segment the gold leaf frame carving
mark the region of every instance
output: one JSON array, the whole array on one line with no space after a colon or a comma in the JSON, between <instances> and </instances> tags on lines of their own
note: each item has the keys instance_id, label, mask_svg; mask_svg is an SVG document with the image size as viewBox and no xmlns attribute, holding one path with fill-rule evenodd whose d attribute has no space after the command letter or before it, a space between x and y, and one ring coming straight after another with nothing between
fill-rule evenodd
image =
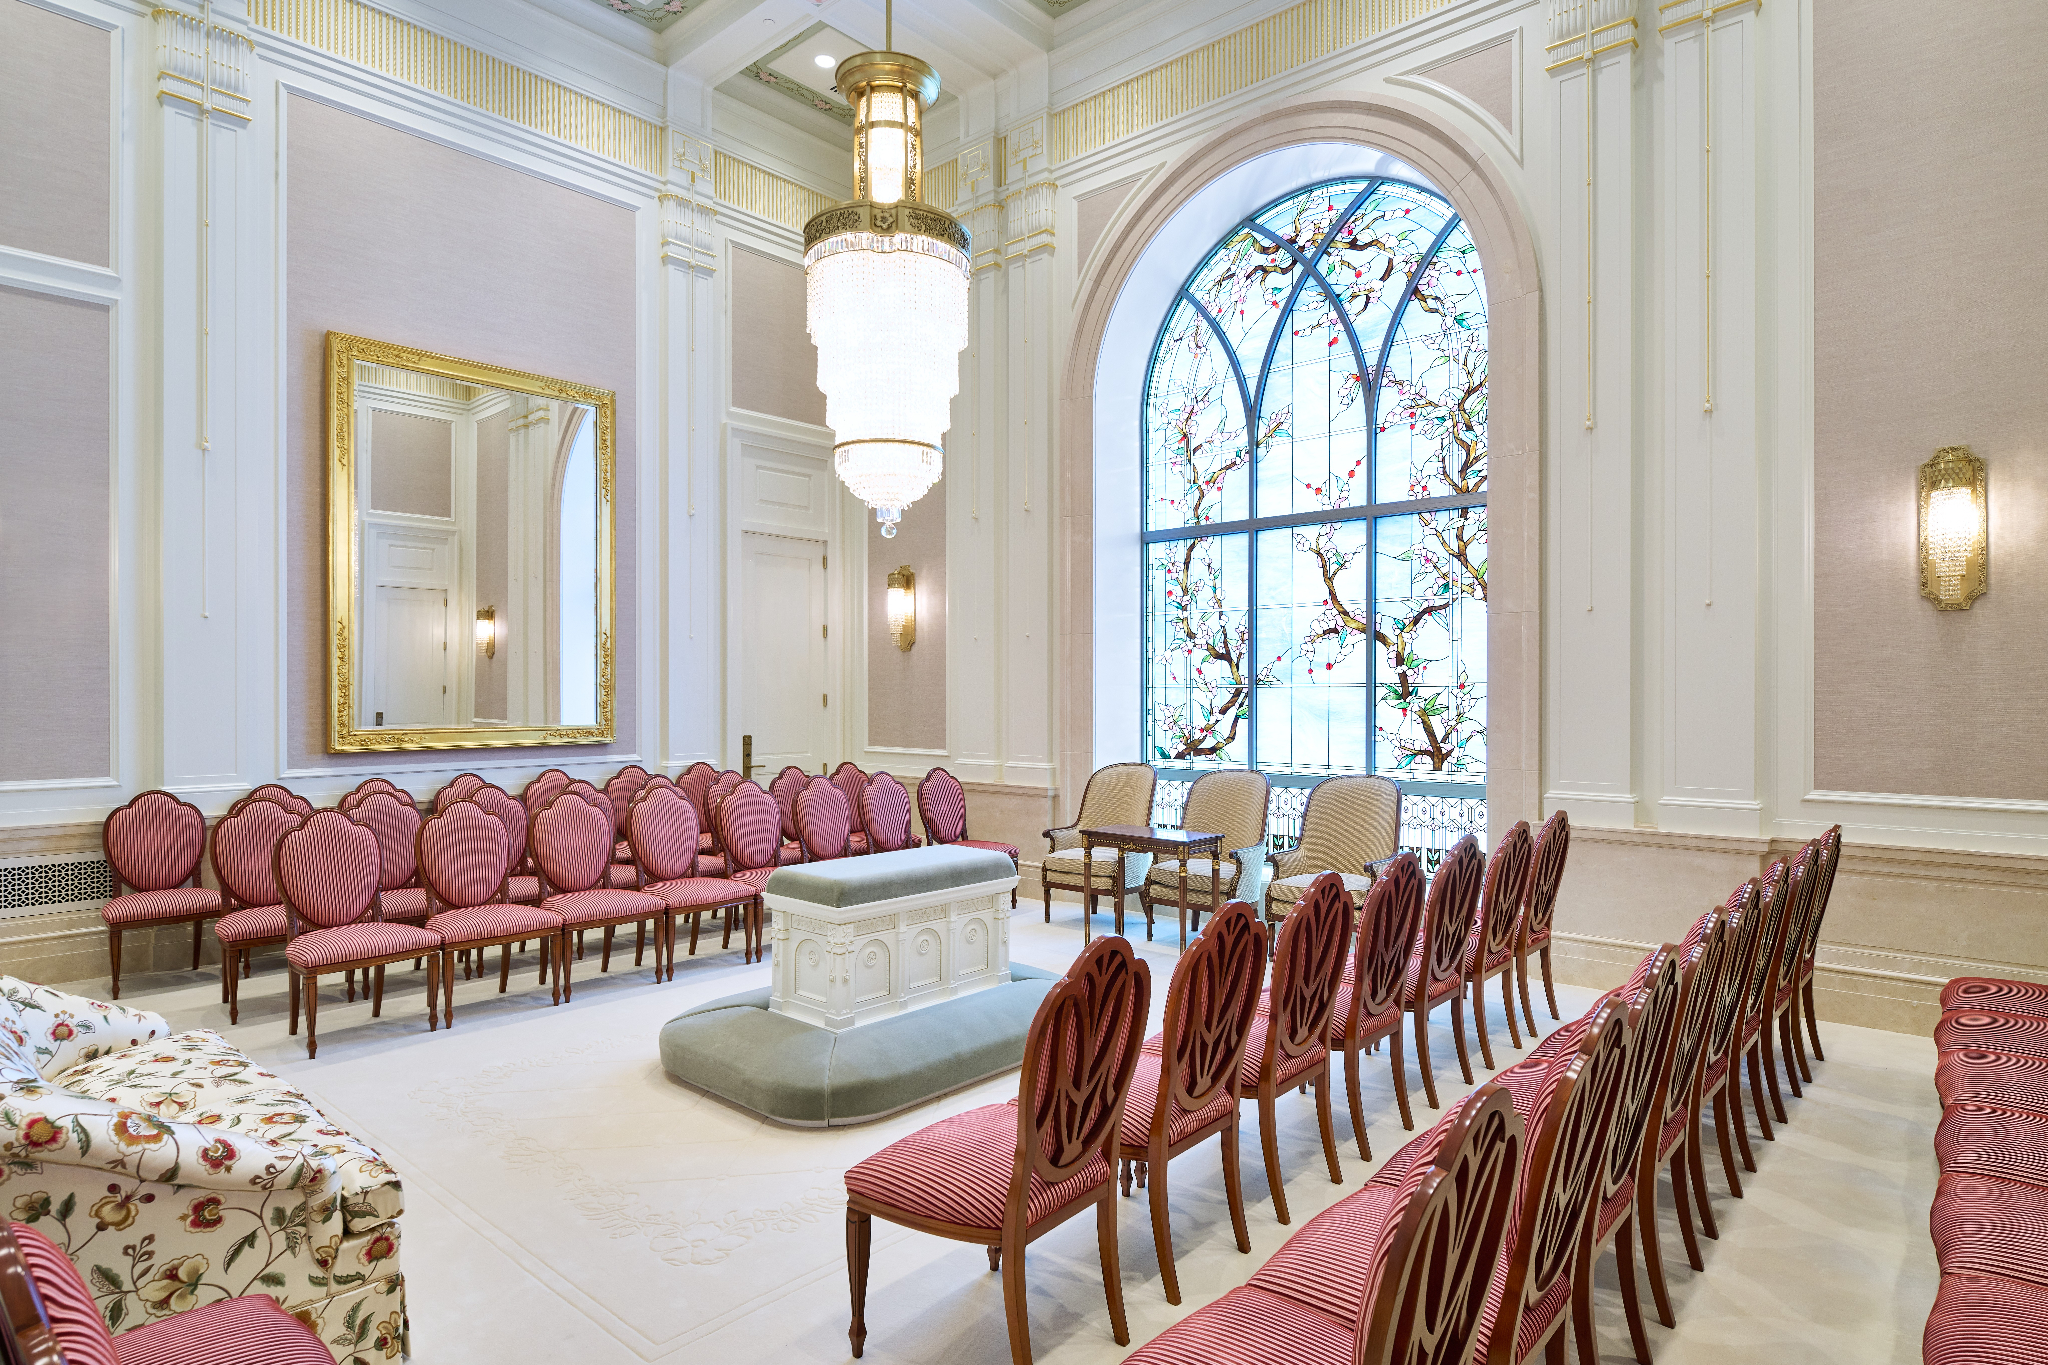
<instances>
[{"instance_id":1,"label":"gold leaf frame carving","mask_svg":"<svg viewBox=\"0 0 2048 1365\"><path fill-rule=\"evenodd\" d=\"M326 401L328 424L328 490L329 752L378 752L612 743L615 739L615 391L329 330L326 336ZM590 405L596 414L598 714L595 726L534 726L357 728L353 708L353 680L360 562L354 463L356 372L357 361L400 368L468 383Z\"/></svg>"}]
</instances>

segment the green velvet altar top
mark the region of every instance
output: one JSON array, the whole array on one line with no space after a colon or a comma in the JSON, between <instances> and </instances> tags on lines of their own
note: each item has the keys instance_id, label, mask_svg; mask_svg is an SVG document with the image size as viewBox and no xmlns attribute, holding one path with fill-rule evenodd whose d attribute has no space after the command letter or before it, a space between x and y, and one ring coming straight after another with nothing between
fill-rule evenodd
<instances>
[{"instance_id":1,"label":"green velvet altar top","mask_svg":"<svg viewBox=\"0 0 2048 1365\"><path fill-rule=\"evenodd\" d=\"M779 867L764 887L767 893L836 908L867 904L983 883L1015 879L1016 869L1007 855L986 849L941 845Z\"/></svg>"}]
</instances>

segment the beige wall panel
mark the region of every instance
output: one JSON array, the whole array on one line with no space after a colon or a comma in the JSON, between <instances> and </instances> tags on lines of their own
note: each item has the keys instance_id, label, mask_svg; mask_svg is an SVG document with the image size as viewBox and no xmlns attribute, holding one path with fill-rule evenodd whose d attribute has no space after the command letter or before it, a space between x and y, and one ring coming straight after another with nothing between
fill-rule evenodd
<instances>
[{"instance_id":1,"label":"beige wall panel","mask_svg":"<svg viewBox=\"0 0 2048 1365\"><path fill-rule=\"evenodd\" d=\"M449 518L454 516L452 491L454 424L449 421L375 409L371 414L372 457L371 468L371 506L373 510Z\"/></svg>"},{"instance_id":2,"label":"beige wall panel","mask_svg":"<svg viewBox=\"0 0 2048 1365\"><path fill-rule=\"evenodd\" d=\"M946 748L946 507L942 484L904 511L897 536L884 540L875 521L868 519L867 570L868 744L894 748L941 749ZM916 638L912 649L903 652L891 641L886 611L887 574L907 564L916 575Z\"/></svg>"},{"instance_id":3,"label":"beige wall panel","mask_svg":"<svg viewBox=\"0 0 2048 1365\"><path fill-rule=\"evenodd\" d=\"M0 408L9 418L0 425L0 782L111 776L110 497L111 311L100 305L0 288Z\"/></svg>"},{"instance_id":4,"label":"beige wall panel","mask_svg":"<svg viewBox=\"0 0 2048 1365\"><path fill-rule=\"evenodd\" d=\"M1418 73L1424 78L1464 95L1511 130L1515 123L1513 99L1513 39L1504 37L1497 42Z\"/></svg>"},{"instance_id":5,"label":"beige wall panel","mask_svg":"<svg viewBox=\"0 0 2048 1365\"><path fill-rule=\"evenodd\" d=\"M2048 348L2048 254L2037 249L2048 208L2048 98L2048 7L2035 0L1989 0L1932 13L1910 0L1815 0L1815 784L1817 789L2048 800L2048 709L2040 704L2048 656L2048 398L2038 371ZM1941 612L1917 593L1915 469L1941 445L1967 444L1989 464L1992 534L1989 593L1966 612Z\"/></svg>"},{"instance_id":6,"label":"beige wall panel","mask_svg":"<svg viewBox=\"0 0 2048 1365\"><path fill-rule=\"evenodd\" d=\"M1085 263L1103 232L1143 177L1134 176L1075 197L1076 231L1075 260Z\"/></svg>"},{"instance_id":7,"label":"beige wall panel","mask_svg":"<svg viewBox=\"0 0 2048 1365\"><path fill-rule=\"evenodd\" d=\"M0 245L111 267L111 35L104 30L18 0L0 0Z\"/></svg>"},{"instance_id":8,"label":"beige wall panel","mask_svg":"<svg viewBox=\"0 0 2048 1365\"><path fill-rule=\"evenodd\" d=\"M820 426L825 424L825 398L817 386L817 352L806 330L805 276L801 266L735 245L731 261L732 373L732 406Z\"/></svg>"},{"instance_id":9,"label":"beige wall panel","mask_svg":"<svg viewBox=\"0 0 2048 1365\"><path fill-rule=\"evenodd\" d=\"M616 654L618 740L614 745L530 750L536 767L632 749L636 727L636 563L635 228L631 211L298 96L287 107L288 547L288 766L343 769L446 765L434 755L333 755L326 753L325 420L322 391L325 333L332 329L612 389L616 392Z\"/></svg>"}]
</instances>

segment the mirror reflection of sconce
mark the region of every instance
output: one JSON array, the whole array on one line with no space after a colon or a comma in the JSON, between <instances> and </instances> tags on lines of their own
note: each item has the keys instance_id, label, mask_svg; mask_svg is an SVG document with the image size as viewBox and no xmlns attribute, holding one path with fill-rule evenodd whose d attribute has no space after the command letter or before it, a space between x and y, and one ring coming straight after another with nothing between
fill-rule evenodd
<instances>
[{"instance_id":1,"label":"mirror reflection of sconce","mask_svg":"<svg viewBox=\"0 0 2048 1365\"><path fill-rule=\"evenodd\" d=\"M1919 560L1921 593L1941 610L1965 610L1988 589L1988 489L1986 465L1965 446L1942 447L1918 471Z\"/></svg>"},{"instance_id":2,"label":"mirror reflection of sconce","mask_svg":"<svg viewBox=\"0 0 2048 1365\"><path fill-rule=\"evenodd\" d=\"M909 651L915 643L916 627L915 574L907 564L887 576L887 615L891 639L900 651Z\"/></svg>"},{"instance_id":3,"label":"mirror reflection of sconce","mask_svg":"<svg viewBox=\"0 0 2048 1365\"><path fill-rule=\"evenodd\" d=\"M494 606L488 606L476 611L476 641L486 658L494 658L498 643L499 629Z\"/></svg>"}]
</instances>

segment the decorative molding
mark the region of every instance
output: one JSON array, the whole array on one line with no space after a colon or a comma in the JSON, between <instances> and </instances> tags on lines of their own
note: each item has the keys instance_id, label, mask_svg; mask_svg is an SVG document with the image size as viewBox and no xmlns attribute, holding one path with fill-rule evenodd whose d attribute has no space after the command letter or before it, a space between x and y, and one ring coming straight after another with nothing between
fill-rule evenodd
<instances>
[{"instance_id":1,"label":"decorative molding","mask_svg":"<svg viewBox=\"0 0 2048 1365\"><path fill-rule=\"evenodd\" d=\"M1299 4L1216 40L1110 88L1052 112L1050 163L1061 164L1299 67L1409 21L1448 7L1453 0L1304 0Z\"/></svg>"},{"instance_id":2,"label":"decorative molding","mask_svg":"<svg viewBox=\"0 0 2048 1365\"><path fill-rule=\"evenodd\" d=\"M1726 0L1726 3L1715 4L1708 0L1668 0L1659 6L1659 34L1666 33L1693 22L1710 21L1725 13L1746 9L1760 9L1760 0Z\"/></svg>"},{"instance_id":3,"label":"decorative molding","mask_svg":"<svg viewBox=\"0 0 2048 1365\"><path fill-rule=\"evenodd\" d=\"M922 200L936 207L950 211L956 202L959 188L961 158L957 157L925 169L921 178Z\"/></svg>"},{"instance_id":4,"label":"decorative molding","mask_svg":"<svg viewBox=\"0 0 2048 1365\"><path fill-rule=\"evenodd\" d=\"M1596 844L1736 855L1761 858L1772 851L1772 841L1763 837L1690 833L1652 828L1618 828L1573 824L1572 839L1575 843Z\"/></svg>"},{"instance_id":5,"label":"decorative molding","mask_svg":"<svg viewBox=\"0 0 2048 1365\"><path fill-rule=\"evenodd\" d=\"M158 8L151 11L158 24L158 102L175 101L205 116L221 116L229 120L223 127L242 128L252 120L251 73L250 59L255 43L240 31L211 21L210 3L201 17L176 9Z\"/></svg>"},{"instance_id":6,"label":"decorative molding","mask_svg":"<svg viewBox=\"0 0 2048 1365\"><path fill-rule=\"evenodd\" d=\"M644 172L658 174L663 170L665 130L658 124L356 0L249 0L250 19L257 27Z\"/></svg>"},{"instance_id":7,"label":"decorative molding","mask_svg":"<svg viewBox=\"0 0 2048 1365\"><path fill-rule=\"evenodd\" d=\"M809 219L838 202L835 198L810 189L784 177L733 157L721 150L715 152L713 176L718 199L768 221L799 231Z\"/></svg>"},{"instance_id":8,"label":"decorative molding","mask_svg":"<svg viewBox=\"0 0 2048 1365\"><path fill-rule=\"evenodd\" d=\"M1811 790L1802 799L1806 801L1834 803L2010 813L2035 815L2048 814L2048 801L2013 798L1986 798L1851 791Z\"/></svg>"},{"instance_id":9,"label":"decorative molding","mask_svg":"<svg viewBox=\"0 0 2048 1365\"><path fill-rule=\"evenodd\" d=\"M1005 195L1001 201L1004 223L1003 260L1008 261L1053 248L1055 236L1057 184L1049 180L1040 180Z\"/></svg>"},{"instance_id":10,"label":"decorative molding","mask_svg":"<svg viewBox=\"0 0 2048 1365\"><path fill-rule=\"evenodd\" d=\"M829 27L820 21L801 31L794 37L745 66L738 75L738 79L755 81L781 93L850 127L854 124L854 113L849 103L833 92L821 91L773 70L771 64Z\"/></svg>"},{"instance_id":11,"label":"decorative molding","mask_svg":"<svg viewBox=\"0 0 2048 1365\"><path fill-rule=\"evenodd\" d=\"M1637 45L1636 0L1552 0L1549 16L1546 71L1553 72L1576 63L1590 61L1608 51Z\"/></svg>"}]
</instances>

